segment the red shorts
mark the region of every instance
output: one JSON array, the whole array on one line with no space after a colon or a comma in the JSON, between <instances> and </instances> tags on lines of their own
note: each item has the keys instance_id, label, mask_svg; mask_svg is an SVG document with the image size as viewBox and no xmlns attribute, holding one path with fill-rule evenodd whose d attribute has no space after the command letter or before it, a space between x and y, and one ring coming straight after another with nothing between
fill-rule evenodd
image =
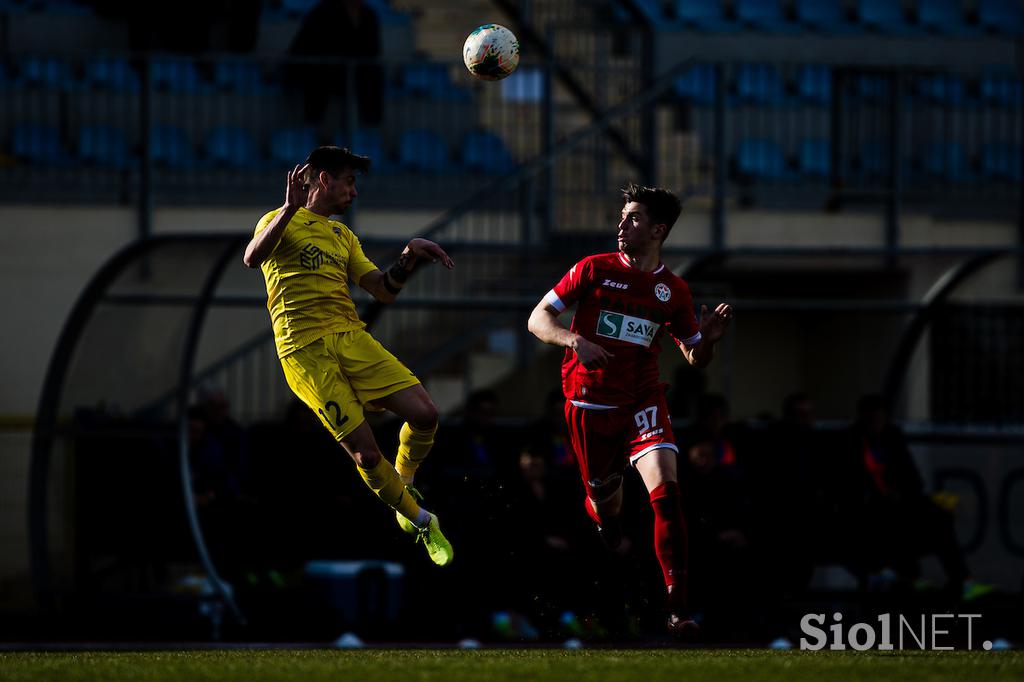
<instances>
[{"instance_id":1,"label":"red shorts","mask_svg":"<svg viewBox=\"0 0 1024 682\"><path fill-rule=\"evenodd\" d=\"M589 495L591 491L590 481L596 479L602 481L625 468L627 462L632 465L642 456L658 448L664 448L677 452L664 392L660 390L634 405L607 409L580 407L567 400L565 404L565 413L570 442L579 464L581 477Z\"/></svg>"}]
</instances>

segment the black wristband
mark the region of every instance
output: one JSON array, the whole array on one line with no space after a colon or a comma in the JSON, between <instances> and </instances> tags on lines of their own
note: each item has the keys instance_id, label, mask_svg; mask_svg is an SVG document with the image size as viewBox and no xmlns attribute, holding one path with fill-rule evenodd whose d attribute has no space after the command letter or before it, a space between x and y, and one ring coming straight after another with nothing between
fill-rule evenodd
<instances>
[{"instance_id":1,"label":"black wristband","mask_svg":"<svg viewBox=\"0 0 1024 682\"><path fill-rule=\"evenodd\" d=\"M387 291L393 295L398 295L401 290L401 286L394 286L391 282L389 278L391 274L386 274L382 281L384 287Z\"/></svg>"},{"instance_id":2,"label":"black wristband","mask_svg":"<svg viewBox=\"0 0 1024 682\"><path fill-rule=\"evenodd\" d=\"M397 261L389 268L388 273L396 283L404 284L407 281L412 271L406 270L402 262L404 258L401 258Z\"/></svg>"}]
</instances>

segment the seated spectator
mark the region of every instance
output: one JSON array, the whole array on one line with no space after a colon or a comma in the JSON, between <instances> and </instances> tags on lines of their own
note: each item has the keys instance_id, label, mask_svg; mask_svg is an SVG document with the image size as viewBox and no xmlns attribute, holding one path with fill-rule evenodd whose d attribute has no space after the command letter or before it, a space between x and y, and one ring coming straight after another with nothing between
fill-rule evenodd
<instances>
[{"instance_id":1,"label":"seated spectator","mask_svg":"<svg viewBox=\"0 0 1024 682\"><path fill-rule=\"evenodd\" d=\"M751 457L750 442L744 429L729 422L728 404L722 396L707 393L698 400L696 420L680 441L680 481L689 529L691 592L696 603L699 595L705 604L695 604L695 608L707 608L709 613L734 622L740 629L745 625L736 620L764 609L754 603L767 597L762 569L760 535L746 470Z\"/></svg>"},{"instance_id":2,"label":"seated spectator","mask_svg":"<svg viewBox=\"0 0 1024 682\"><path fill-rule=\"evenodd\" d=\"M583 567L580 562L582 545L589 529L578 502L582 489L577 480L552 475L552 456L534 452L527 445L519 454L516 473L505 490L505 502L502 518L503 536L516 538L515 542L502 544L504 556L499 563L505 570L505 576L500 582L506 586L499 616L493 623L500 634L515 639L533 639L531 630L553 636L573 634L562 629L574 621L581 605L582 586L578 578Z\"/></svg>"},{"instance_id":3,"label":"seated spectator","mask_svg":"<svg viewBox=\"0 0 1024 682\"><path fill-rule=\"evenodd\" d=\"M543 412L539 418L527 428L526 439L522 450L543 459L553 475L560 478L568 476L574 480L578 479L575 456L568 442L564 412L565 399L561 389L554 389L546 396Z\"/></svg>"},{"instance_id":4,"label":"seated spectator","mask_svg":"<svg viewBox=\"0 0 1024 682\"><path fill-rule=\"evenodd\" d=\"M815 407L810 395L803 392L795 392L783 399L781 419L771 424L767 430L763 450L750 468L750 474L761 483L753 489L755 505L763 519L768 540L778 551L779 561L773 564L780 589L785 593L798 592L806 588L816 563L831 560L831 550L822 550L822 538L832 537L829 525L825 487L822 470L829 455L827 438L815 429Z\"/></svg>"},{"instance_id":5,"label":"seated spectator","mask_svg":"<svg viewBox=\"0 0 1024 682\"><path fill-rule=\"evenodd\" d=\"M925 493L922 479L900 428L891 422L885 399L879 395L866 395L859 401L856 421L847 432L848 457L855 468L863 502L861 514L865 550L869 549L876 578L889 579L908 585L920 577L919 558L931 554L936 555L946 575L948 589L967 599L975 598L992 589L973 581L954 531L952 514L938 505Z\"/></svg>"},{"instance_id":6,"label":"seated spectator","mask_svg":"<svg viewBox=\"0 0 1024 682\"><path fill-rule=\"evenodd\" d=\"M493 390L481 389L473 392L467 397L461 421L446 425L438 435L437 451L443 454L446 469L462 471L471 470L477 474L491 477L513 471L515 464L512 450L516 444L510 443L504 429L497 425L495 420L499 404L498 396Z\"/></svg>"}]
</instances>

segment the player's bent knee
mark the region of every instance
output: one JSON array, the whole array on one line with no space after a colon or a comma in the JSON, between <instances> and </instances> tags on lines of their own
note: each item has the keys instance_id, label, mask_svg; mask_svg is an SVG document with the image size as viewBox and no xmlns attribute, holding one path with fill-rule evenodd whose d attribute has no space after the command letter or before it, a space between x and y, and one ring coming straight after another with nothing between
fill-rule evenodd
<instances>
[{"instance_id":1,"label":"player's bent knee","mask_svg":"<svg viewBox=\"0 0 1024 682\"><path fill-rule=\"evenodd\" d=\"M382 457L381 453L375 448L350 451L351 457L360 468L367 469L371 469L377 466Z\"/></svg>"},{"instance_id":2,"label":"player's bent knee","mask_svg":"<svg viewBox=\"0 0 1024 682\"><path fill-rule=\"evenodd\" d=\"M623 492L622 484L623 480L621 474L614 474L604 479L590 479L589 484L591 502L599 516L617 516L621 509Z\"/></svg>"},{"instance_id":3,"label":"player's bent knee","mask_svg":"<svg viewBox=\"0 0 1024 682\"><path fill-rule=\"evenodd\" d=\"M439 420L439 412L429 396L426 396L418 407L414 415L408 420L412 426L420 430L432 430L437 427Z\"/></svg>"},{"instance_id":4,"label":"player's bent knee","mask_svg":"<svg viewBox=\"0 0 1024 682\"><path fill-rule=\"evenodd\" d=\"M344 448L359 467L366 469L375 467L379 462L382 456L371 431L365 423L340 441Z\"/></svg>"}]
</instances>

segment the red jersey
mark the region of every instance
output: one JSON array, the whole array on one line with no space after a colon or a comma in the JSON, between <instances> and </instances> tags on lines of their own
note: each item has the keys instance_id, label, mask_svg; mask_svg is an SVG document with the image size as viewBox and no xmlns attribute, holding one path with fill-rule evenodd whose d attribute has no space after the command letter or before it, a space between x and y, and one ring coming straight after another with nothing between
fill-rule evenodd
<instances>
[{"instance_id":1,"label":"red jersey","mask_svg":"<svg viewBox=\"0 0 1024 682\"><path fill-rule=\"evenodd\" d=\"M663 332L667 331L677 342L690 346L698 344L701 338L689 288L685 281L660 264L653 272L639 271L620 253L609 253L591 256L579 261L545 297L546 302L561 312L573 304L579 303L570 330L614 354L605 367L589 370L584 367L572 349L566 349L562 365L562 381L565 397L581 406L625 406L642 399L661 386L657 361Z\"/></svg>"}]
</instances>

